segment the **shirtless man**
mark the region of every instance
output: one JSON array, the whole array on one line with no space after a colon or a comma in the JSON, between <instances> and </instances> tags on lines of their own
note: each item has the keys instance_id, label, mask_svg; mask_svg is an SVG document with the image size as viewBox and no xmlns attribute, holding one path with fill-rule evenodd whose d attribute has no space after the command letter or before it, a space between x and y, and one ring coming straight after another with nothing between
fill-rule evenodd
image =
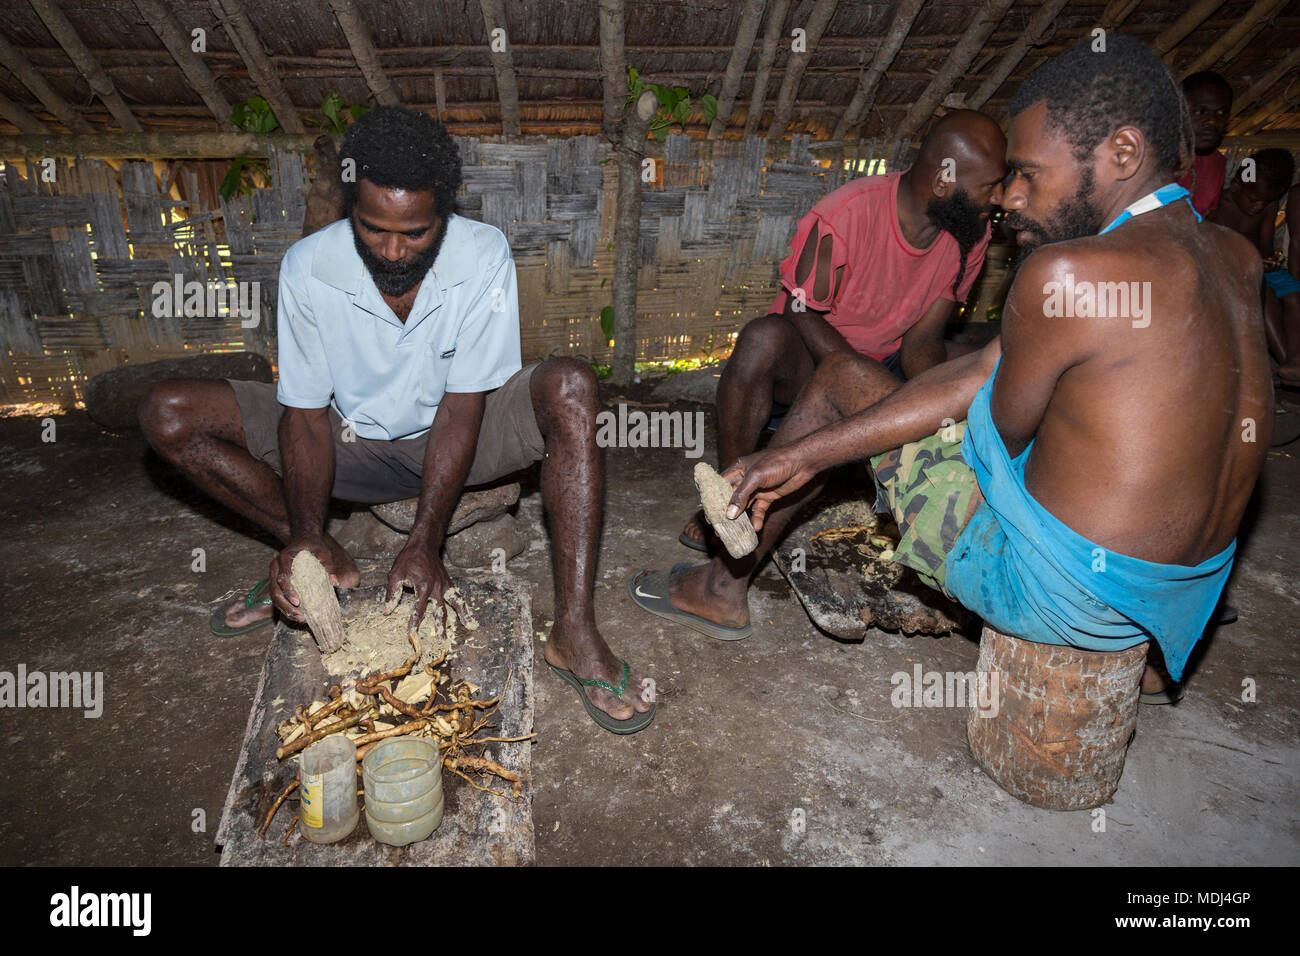
<instances>
[{"instance_id":1,"label":"shirtless man","mask_svg":"<svg viewBox=\"0 0 1300 956\"><path fill-rule=\"evenodd\" d=\"M1275 234L1279 203L1290 187L1295 173L1295 162L1290 152L1279 147L1256 151L1244 162L1210 219L1240 233L1255 246L1266 264L1264 296L1265 314L1270 347L1279 364L1279 375L1287 385L1300 379L1300 280L1289 270L1287 262L1275 263ZM1293 229L1292 216L1288 212L1288 234Z\"/></svg>"},{"instance_id":2,"label":"shirtless man","mask_svg":"<svg viewBox=\"0 0 1300 956\"><path fill-rule=\"evenodd\" d=\"M730 640L749 634L748 581L802 504L818 492L827 468L868 458L903 534L895 556L1003 632L1038 642L1114 651L1155 639L1175 680L1210 617L1231 567L1238 526L1268 448L1272 398L1259 297L1260 262L1252 246L1232 231L1201 223L1173 178L1191 143L1189 124L1173 79L1145 45L1113 34L1100 54L1085 41L1045 64L1024 81L1011 104L1007 182L1002 202L1019 243L1037 247L1018 272L1005 305L1002 337L982 350L940 365L901 385L874 363L845 353L822 362L767 451L742 458L726 474L735 487L730 511L749 508L761 534L758 552L737 561L724 556L680 573L643 572L630 583L633 600L654 614ZM1060 311L1060 289L1101 291L1121 281L1146 298L1123 308Z\"/></svg>"},{"instance_id":3,"label":"shirtless man","mask_svg":"<svg viewBox=\"0 0 1300 956\"><path fill-rule=\"evenodd\" d=\"M257 382L174 380L154 385L139 406L140 425L153 448L213 498L257 524L281 543L266 580L211 620L213 634L232 637L270 620L274 608L291 621L305 619L289 576L293 558L304 549L317 556L337 586L357 587L359 570L344 549L323 529L330 497L367 504L419 497L414 526L387 577L388 614L406 586L415 592L409 627L416 628L428 607L441 616L451 582L440 557L446 527L464 486L488 483L541 460L541 492L550 528L557 617L546 645L545 660L578 694L591 719L611 733L633 733L649 725L654 715L653 695L611 650L597 629L592 601L604 466L595 438L596 379L589 365L564 357L521 368L515 267L507 240L499 230L454 214L462 166L455 142L440 123L415 110L379 106L348 128L339 155L348 215L290 246L280 265L278 320L279 386Z\"/></svg>"},{"instance_id":4,"label":"shirtless man","mask_svg":"<svg viewBox=\"0 0 1300 956\"><path fill-rule=\"evenodd\" d=\"M990 237L989 219L1004 175L1005 138L997 124L983 113L959 109L938 120L921 145L915 164L905 171L855 179L822 198L799 222L788 257L780 267L782 285L768 315L749 322L742 330L717 386L719 465L725 466L754 450L776 407L779 414L789 407L821 361L834 352L860 354L880 363L902 380L973 348L944 340L944 331L958 300L965 299L980 272ZM678 540L696 550L707 550L700 514L689 521Z\"/></svg>"}]
</instances>

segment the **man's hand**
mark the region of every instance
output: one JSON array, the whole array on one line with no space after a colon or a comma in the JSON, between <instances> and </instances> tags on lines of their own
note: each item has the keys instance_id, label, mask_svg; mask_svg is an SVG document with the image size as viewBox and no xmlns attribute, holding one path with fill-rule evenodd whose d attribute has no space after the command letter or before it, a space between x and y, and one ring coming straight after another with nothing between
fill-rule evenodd
<instances>
[{"instance_id":1,"label":"man's hand","mask_svg":"<svg viewBox=\"0 0 1300 956\"><path fill-rule=\"evenodd\" d=\"M275 606L287 619L300 623L305 622L305 617L299 606L300 600L292 584L291 573L293 560L300 551L307 550L318 559L329 575L330 583L337 588L346 579L356 579L355 566L346 554L332 548L322 536L314 539L300 539L289 542L272 560L269 570L271 598Z\"/></svg>"},{"instance_id":2,"label":"man's hand","mask_svg":"<svg viewBox=\"0 0 1300 956\"><path fill-rule=\"evenodd\" d=\"M730 482L735 490L729 504L728 517L735 518L752 503L751 519L755 530L761 530L766 513L774 502L793 493L808 483L819 473L798 450L797 443L744 456L724 471L722 476Z\"/></svg>"},{"instance_id":3,"label":"man's hand","mask_svg":"<svg viewBox=\"0 0 1300 956\"><path fill-rule=\"evenodd\" d=\"M401 551L394 562L388 576L386 597L383 614L391 614L401 599L403 587L412 587L415 598L414 610L409 620L408 631L418 630L431 598L444 625L446 624L445 603L450 603L458 616L464 619L466 615L462 605L454 600L446 601L445 594L453 585L441 560L427 548L416 542L411 542Z\"/></svg>"}]
</instances>

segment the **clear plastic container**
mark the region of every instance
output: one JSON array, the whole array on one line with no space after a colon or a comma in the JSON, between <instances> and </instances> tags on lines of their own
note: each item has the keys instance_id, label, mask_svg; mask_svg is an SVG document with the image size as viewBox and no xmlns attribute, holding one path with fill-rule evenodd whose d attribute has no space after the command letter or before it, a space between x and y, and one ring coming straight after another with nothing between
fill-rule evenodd
<instances>
[{"instance_id":1,"label":"clear plastic container","mask_svg":"<svg viewBox=\"0 0 1300 956\"><path fill-rule=\"evenodd\" d=\"M362 761L365 801L366 821L371 834L377 841L394 846L401 846L427 839L440 824L444 809L441 762L437 743L427 738L397 737L377 742L366 754Z\"/></svg>"},{"instance_id":2,"label":"clear plastic container","mask_svg":"<svg viewBox=\"0 0 1300 956\"><path fill-rule=\"evenodd\" d=\"M300 759L300 831L306 840L322 844L335 842L349 836L359 820L356 780L356 747L352 741L341 735L334 735L321 740L304 751Z\"/></svg>"}]
</instances>

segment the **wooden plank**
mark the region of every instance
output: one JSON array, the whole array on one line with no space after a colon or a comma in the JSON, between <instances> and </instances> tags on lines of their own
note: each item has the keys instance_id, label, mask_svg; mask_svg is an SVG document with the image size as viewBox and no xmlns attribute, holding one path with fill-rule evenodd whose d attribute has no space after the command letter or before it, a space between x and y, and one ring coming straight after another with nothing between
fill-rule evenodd
<instances>
[{"instance_id":1,"label":"wooden plank","mask_svg":"<svg viewBox=\"0 0 1300 956\"><path fill-rule=\"evenodd\" d=\"M263 840L256 833L273 800L295 776L295 760L277 761L275 727L293 714L295 706L322 697L329 682L309 632L278 624L260 676L215 840L224 866L527 865L535 860L532 812L531 743L489 744L493 759L522 776L524 783L519 799L504 799L474 790L451 772L444 773L445 814L441 825L428 840L403 848L388 847L371 839L363 815L352 835L333 845L315 845L295 835L286 849L279 841L293 814L283 808ZM506 690L494 736L520 736L533 731L532 620L528 596L520 585L494 576L491 580L464 577L457 582L480 620L480 629L462 637L450 666L453 679L468 679L493 695ZM381 587L340 592L346 617L383 601Z\"/></svg>"}]
</instances>

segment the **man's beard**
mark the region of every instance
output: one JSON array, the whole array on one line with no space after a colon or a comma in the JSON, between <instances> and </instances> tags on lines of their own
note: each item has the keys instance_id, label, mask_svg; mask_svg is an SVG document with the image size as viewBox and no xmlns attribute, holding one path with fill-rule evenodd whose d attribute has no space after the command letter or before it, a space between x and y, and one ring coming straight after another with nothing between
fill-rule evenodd
<instances>
[{"instance_id":1,"label":"man's beard","mask_svg":"<svg viewBox=\"0 0 1300 956\"><path fill-rule=\"evenodd\" d=\"M381 293L392 296L403 295L420 283L435 261L446 234L446 220L443 220L431 245L413 259L395 263L374 254L361 239L354 225L353 231L355 247L374 283Z\"/></svg>"},{"instance_id":2,"label":"man's beard","mask_svg":"<svg viewBox=\"0 0 1300 956\"><path fill-rule=\"evenodd\" d=\"M1048 221L1040 223L1012 210L1005 216L1005 227L1013 234L1027 232L1031 234L1029 239L1017 239L1018 251L1016 265L1020 264L1042 244L1064 241L1097 234L1103 226L1103 214L1094 201L1095 177L1090 167L1085 167L1075 194L1061 202Z\"/></svg>"},{"instance_id":3,"label":"man's beard","mask_svg":"<svg viewBox=\"0 0 1300 956\"><path fill-rule=\"evenodd\" d=\"M938 226L952 235L958 246L960 255L959 269L953 285L954 294L960 286L965 275L968 254L985 235L987 224L981 216L990 210L976 205L965 190L959 187L948 199L931 199L926 208L926 216Z\"/></svg>"}]
</instances>

